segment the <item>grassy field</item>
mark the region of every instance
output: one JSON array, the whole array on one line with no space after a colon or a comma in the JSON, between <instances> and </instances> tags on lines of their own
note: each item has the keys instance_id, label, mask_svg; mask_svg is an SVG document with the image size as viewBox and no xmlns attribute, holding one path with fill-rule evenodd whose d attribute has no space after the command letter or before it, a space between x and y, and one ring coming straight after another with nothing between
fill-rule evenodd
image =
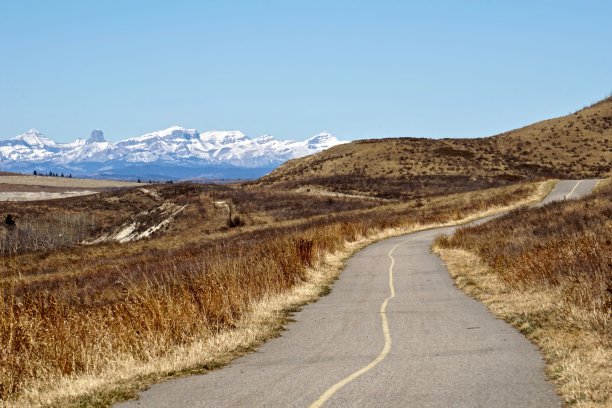
<instances>
[{"instance_id":1,"label":"grassy field","mask_svg":"<svg viewBox=\"0 0 612 408\"><path fill-rule=\"evenodd\" d=\"M556 384L567 405L604 407L612 404L612 185L609 180L593 195L583 199L554 203L541 208L522 209L480 226L460 228L454 236L440 238L436 244L437 250L445 260L459 287L487 304L492 311L514 325L541 348L547 360L548 375Z\"/></svg>"},{"instance_id":2,"label":"grassy field","mask_svg":"<svg viewBox=\"0 0 612 408\"><path fill-rule=\"evenodd\" d=\"M0 184L6 184L20 186L30 186L49 187L75 189L99 189L123 187L132 187L138 185L138 183L112 180L88 179L84 179L64 177L55 177L41 176L25 175L14 173L5 173L0 173Z\"/></svg>"},{"instance_id":3,"label":"grassy field","mask_svg":"<svg viewBox=\"0 0 612 408\"><path fill-rule=\"evenodd\" d=\"M0 202L11 201L27 201L60 199L77 196L95 194L101 191L113 190L119 188L132 187L138 185L137 183L126 182L110 180L80 179L68 177L56 177L25 175L4 172L0 174Z\"/></svg>"},{"instance_id":4,"label":"grassy field","mask_svg":"<svg viewBox=\"0 0 612 408\"><path fill-rule=\"evenodd\" d=\"M545 192L540 182L402 202L323 195L237 186L181 184L149 185L91 196L26 203L12 203L2 211L10 212L16 224L0 226L3 254L0 266L0 340L5 346L0 351L0 397L7 405L104 405L131 395L142 385L163 378L217 367L276 333L286 321L288 314L301 304L316 299L339 273L342 259L360 245L380 237L430 226L455 222L541 197ZM145 232L169 219L167 208L181 208L170 221L146 238L120 243L112 238L85 245L101 237L114 237L128 226ZM61 227L63 239L54 239L49 232Z\"/></svg>"},{"instance_id":5,"label":"grassy field","mask_svg":"<svg viewBox=\"0 0 612 408\"><path fill-rule=\"evenodd\" d=\"M567 116L548 120L488 138L458 139L396 138L357 141L337 146L312 156L289 161L256 183L263 185L273 185L288 188L303 188L309 186L336 192L387 198L414 198L465 191L472 189L499 186L520 180L531 180L541 178L593 178L611 176L612 140L612 98L608 98Z\"/></svg>"}]
</instances>

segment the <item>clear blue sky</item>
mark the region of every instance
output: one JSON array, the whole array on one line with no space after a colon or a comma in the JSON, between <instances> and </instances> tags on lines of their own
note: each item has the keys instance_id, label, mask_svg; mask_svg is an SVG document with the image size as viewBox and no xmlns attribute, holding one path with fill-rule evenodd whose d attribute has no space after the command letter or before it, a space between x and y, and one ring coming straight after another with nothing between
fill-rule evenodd
<instances>
[{"instance_id":1,"label":"clear blue sky","mask_svg":"<svg viewBox=\"0 0 612 408\"><path fill-rule=\"evenodd\" d=\"M87 136L92 128L102 128L110 141L130 137L176 124L201 129L238 129L252 136L271 134L282 139L302 139L326 129L343 139L401 136L468 137L489 135L549 117L567 114L612 92L612 1L503 1L292 1L101 1L57 1L0 0L0 138L5 139L34 127L60 142Z\"/></svg>"}]
</instances>

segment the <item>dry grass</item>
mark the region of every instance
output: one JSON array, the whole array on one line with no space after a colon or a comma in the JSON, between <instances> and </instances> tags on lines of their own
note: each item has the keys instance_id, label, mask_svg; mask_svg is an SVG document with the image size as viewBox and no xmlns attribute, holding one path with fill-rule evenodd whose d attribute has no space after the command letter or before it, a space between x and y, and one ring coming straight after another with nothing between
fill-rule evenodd
<instances>
[{"instance_id":1,"label":"dry grass","mask_svg":"<svg viewBox=\"0 0 612 408\"><path fill-rule=\"evenodd\" d=\"M35 201L44 200L61 199L71 197L96 194L96 191L86 190L71 191L67 190L67 191L56 192L46 191L32 191L10 192L0 192L0 202L5 201L17 201L21 202L26 201Z\"/></svg>"},{"instance_id":2,"label":"dry grass","mask_svg":"<svg viewBox=\"0 0 612 408\"><path fill-rule=\"evenodd\" d=\"M43 254L28 253L4 259L0 314L0 340L5 346L0 352L0 392L6 404L19 405L64 404L68 401L103 405L131 394L139 385L182 372L212 368L262 341L280 328L292 308L314 298L339 270L325 261L330 254L347 254L351 247L383 234L404 232L427 225L459 222L468 214L476 215L536 198L537 183L438 198L425 201L350 210L326 215L327 201L313 201L323 207L318 214L300 218L297 212L288 213L297 218L281 222L219 231L206 238L188 236L194 219L186 218L177 228L150 240L123 244L102 244L89 247L70 247ZM155 194L147 194L155 203L158 196L186 206L186 217L201 215L203 221L211 214L207 205L222 196L226 199L234 193L239 208L241 194L219 187L212 193L190 185L158 187ZM126 197L145 200L140 194L128 192ZM255 200L261 207L270 200ZM206 210L203 215L197 211L200 205ZM19 277L22 268L28 270Z\"/></svg>"},{"instance_id":3,"label":"dry grass","mask_svg":"<svg viewBox=\"0 0 612 408\"><path fill-rule=\"evenodd\" d=\"M139 185L136 183L108 180L80 179L65 177L54 177L23 175L15 173L0 173L0 202L11 201L24 201L47 200L61 199L71 197L95 194L101 191L105 191L128 187L133 187Z\"/></svg>"},{"instance_id":4,"label":"dry grass","mask_svg":"<svg viewBox=\"0 0 612 408\"><path fill-rule=\"evenodd\" d=\"M2 173L0 176L0 184L9 184L21 186L39 186L55 188L66 188L75 189L79 188L88 189L98 189L124 187L134 187L139 183L111 180L87 179L83 179L64 177L55 177L41 176L25 175L14 173Z\"/></svg>"},{"instance_id":5,"label":"dry grass","mask_svg":"<svg viewBox=\"0 0 612 408\"><path fill-rule=\"evenodd\" d=\"M6 258L14 255L18 253L30 252L49 251L69 245L81 242L90 235L93 227L93 218L85 214L70 214L68 213L41 220L30 216L26 216L19 219L19 223L10 227L2 227L0 230L0 256Z\"/></svg>"},{"instance_id":6,"label":"dry grass","mask_svg":"<svg viewBox=\"0 0 612 408\"><path fill-rule=\"evenodd\" d=\"M459 287L488 305L493 312L513 324L540 346L547 360L549 377L555 382L566 404L580 406L612 406L612 380L612 182L591 196L580 200L556 203L537 209L523 209L480 226L462 228L453 236L440 238L436 244L437 250L446 262Z\"/></svg>"},{"instance_id":7,"label":"dry grass","mask_svg":"<svg viewBox=\"0 0 612 408\"><path fill-rule=\"evenodd\" d=\"M358 141L337 146L312 156L289 161L257 182L263 185L271 185L295 188L305 185L311 185L341 193L362 194L386 198L414 198L491 187L518 180L546 178L584 178L605 177L611 175L610 159L612 155L612 98L608 98L594 105L567 116L544 121L492 137L471 139L442 139L408 138L382 139Z\"/></svg>"}]
</instances>

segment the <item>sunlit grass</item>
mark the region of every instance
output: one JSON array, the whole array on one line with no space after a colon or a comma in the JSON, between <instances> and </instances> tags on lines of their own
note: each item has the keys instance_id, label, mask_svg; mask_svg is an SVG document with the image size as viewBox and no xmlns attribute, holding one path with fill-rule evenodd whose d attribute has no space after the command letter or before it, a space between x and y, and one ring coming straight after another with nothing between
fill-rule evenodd
<instances>
[{"instance_id":1,"label":"sunlit grass","mask_svg":"<svg viewBox=\"0 0 612 408\"><path fill-rule=\"evenodd\" d=\"M253 313L253 307L267 299L286 294L310 279L309 270L322 262L326 255L346 248L347 243L391 229L399 231L418 226L447 223L462 219L466 216L521 201L535 194L538 183L454 195L433 199L425 203L401 203L294 220L286 226L263 225L259 228L235 228L204 243L186 238L180 246L168 234L169 249L164 249L165 238L124 244L103 244L83 248L82 259L75 261L73 247L37 258L35 253L20 255L31 261L53 266L54 271L41 280L4 276L0 308L0 395L3 400L16 398L32 384L54 384L75 376L96 375L118 364L117 359L147 363L162 357L171 350L220 335L235 328ZM11 273L11 264L19 265L19 256L5 260L4 274ZM89 264L84 275L75 270L72 264ZM54 255L54 263L44 263L47 255ZM37 277L35 264L30 266L30 273ZM62 264L62 253L67 255Z\"/></svg>"},{"instance_id":2,"label":"sunlit grass","mask_svg":"<svg viewBox=\"0 0 612 408\"><path fill-rule=\"evenodd\" d=\"M541 347L547 359L549 376L556 382L566 403L582 406L609 406L612 388L612 277L612 185L609 181L594 194L584 199L554 203L541 208L519 209L506 216L478 226L460 228L455 235L438 239L436 246L447 263L459 286L472 295L484 301L496 313L517 327Z\"/></svg>"}]
</instances>

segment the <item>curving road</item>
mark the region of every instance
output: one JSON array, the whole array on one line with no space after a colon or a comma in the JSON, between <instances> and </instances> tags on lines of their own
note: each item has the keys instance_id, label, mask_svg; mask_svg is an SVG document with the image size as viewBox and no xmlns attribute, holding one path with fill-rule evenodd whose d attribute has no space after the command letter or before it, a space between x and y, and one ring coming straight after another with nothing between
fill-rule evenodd
<instances>
[{"instance_id":1,"label":"curving road","mask_svg":"<svg viewBox=\"0 0 612 408\"><path fill-rule=\"evenodd\" d=\"M155 385L140 395L140 399L117 405L123 407L356 407L559 407L561 403L552 386L545 380L544 364L536 347L505 322L497 319L479 302L468 297L455 287L442 261L430 252L432 241L441 234L453 233L454 228L440 228L384 240L364 249L351 258L331 294L303 308L281 337L270 340L255 353L239 358L225 368L202 375L183 378ZM561 181L545 201L579 197L593 190L596 180Z\"/></svg>"}]
</instances>

